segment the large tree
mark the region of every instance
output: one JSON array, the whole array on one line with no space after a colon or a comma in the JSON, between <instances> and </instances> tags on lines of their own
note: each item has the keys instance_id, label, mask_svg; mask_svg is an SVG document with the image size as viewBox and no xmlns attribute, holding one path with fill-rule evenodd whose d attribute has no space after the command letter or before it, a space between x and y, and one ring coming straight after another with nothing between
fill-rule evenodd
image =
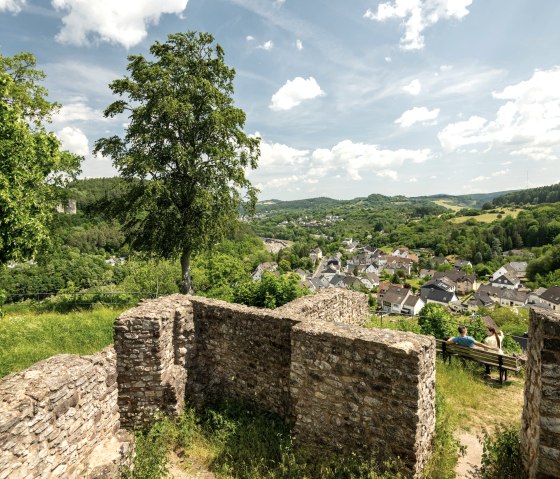
<instances>
[{"instance_id":1,"label":"large tree","mask_svg":"<svg viewBox=\"0 0 560 479\"><path fill-rule=\"evenodd\" d=\"M180 257L182 270L181 289L183 293L191 292L190 260L193 253L206 249L218 241L238 217L239 208L245 199L249 210L254 209L257 191L246 177L246 169L256 167L259 154L259 139L244 134L245 113L235 106L232 98L235 71L224 64L224 52L210 34L190 32L170 35L165 43L156 42L150 49L151 59L141 55L129 56L128 75L109 84L113 93L122 97L105 109L105 115L110 117L128 112L129 122L123 137L116 136L97 140L96 151L110 157L128 186L119 209L129 242L133 248L153 253L166 258Z\"/></svg>"},{"instance_id":2,"label":"large tree","mask_svg":"<svg viewBox=\"0 0 560 479\"><path fill-rule=\"evenodd\" d=\"M39 84L45 74L35 68L35 58L30 53L22 53L11 57L0 56L0 265L12 260L20 261L31 258L42 248L48 244L50 223L63 196L63 185L79 171L81 158L66 152L62 152L60 143L54 134L46 132L45 125L59 105L47 101L47 90Z\"/></svg>"}]
</instances>

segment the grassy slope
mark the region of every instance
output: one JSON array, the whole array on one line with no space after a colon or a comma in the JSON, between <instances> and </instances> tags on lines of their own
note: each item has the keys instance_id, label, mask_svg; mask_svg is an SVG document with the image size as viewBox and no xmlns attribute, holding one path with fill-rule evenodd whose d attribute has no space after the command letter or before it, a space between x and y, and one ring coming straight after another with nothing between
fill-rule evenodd
<instances>
[{"instance_id":1,"label":"grassy slope","mask_svg":"<svg viewBox=\"0 0 560 479\"><path fill-rule=\"evenodd\" d=\"M0 320L0 377L25 369L40 360L62 353L82 354L87 355L101 350L113 342L112 331L113 322L121 311L108 308L100 308L92 311L71 312L67 314L53 313L40 313L29 311L8 313L5 318Z\"/></svg>"},{"instance_id":2,"label":"grassy slope","mask_svg":"<svg viewBox=\"0 0 560 479\"><path fill-rule=\"evenodd\" d=\"M462 223L468 221L469 219L473 219L478 222L485 223L490 223L498 219L498 213L487 213L477 216L464 216L452 218L450 221L453 223ZM508 208L500 210L506 212L501 216L511 216L514 218L516 218L520 211L523 211L523 209L513 208Z\"/></svg>"}]
</instances>

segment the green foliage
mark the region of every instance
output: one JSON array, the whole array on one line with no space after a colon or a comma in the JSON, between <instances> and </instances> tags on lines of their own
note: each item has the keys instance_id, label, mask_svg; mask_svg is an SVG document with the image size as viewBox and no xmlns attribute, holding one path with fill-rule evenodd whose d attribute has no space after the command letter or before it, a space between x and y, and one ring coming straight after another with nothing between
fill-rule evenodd
<instances>
[{"instance_id":1,"label":"green foliage","mask_svg":"<svg viewBox=\"0 0 560 479\"><path fill-rule=\"evenodd\" d=\"M172 423L165 419L155 423L151 429L140 434L137 438L136 458L133 470L127 469L123 479L157 478L165 475L166 468L163 462L172 447L181 455L202 450L208 459L207 466L217 478L258 479L312 479L316 478L333 479L403 479L407 476L400 472L398 462L379 464L374 457L363 457L357 454L346 456L329 453L322 449L297 448L293 443L287 423L277 416L260 410L250 404L231 401L225 401L198 413L191 409L184 412L178 420Z\"/></svg>"},{"instance_id":2,"label":"green foliage","mask_svg":"<svg viewBox=\"0 0 560 479\"><path fill-rule=\"evenodd\" d=\"M443 339L449 336L455 336L455 329L452 317L447 308L441 305L433 303L429 303L424 306L420 312L418 322L420 326L422 334L431 335L439 339Z\"/></svg>"},{"instance_id":3,"label":"green foliage","mask_svg":"<svg viewBox=\"0 0 560 479\"><path fill-rule=\"evenodd\" d=\"M128 76L110 83L113 93L123 98L112 103L105 111L105 116L112 117L130 110L130 123L123 138L116 136L97 140L95 150L111 158L126 184L127 191L119 202L119 210L126 236L133 249L154 253L164 258L181 257L183 292L191 292L190 263L191 255L212 246L232 228L242 202L241 189L246 192L249 213L255 206L256 192L245 174L247 168L256 168L259 155L259 139L248 136L243 132L245 113L233 105L233 82L235 71L224 64L224 51L210 34L189 32L170 35L165 43L156 42L149 48L154 61L139 55L129 57Z\"/></svg>"},{"instance_id":4,"label":"green foliage","mask_svg":"<svg viewBox=\"0 0 560 479\"><path fill-rule=\"evenodd\" d=\"M50 232L49 225L55 214L55 208L62 199L62 188L70 178L78 173L81 158L67 152L60 151L61 144L54 134L45 130L44 123L50 121L50 116L58 105L46 101L47 91L38 84L44 77L43 73L35 69L35 58L30 53L23 53L10 57L0 56L0 265L13 260L18 261L27 260L49 245Z\"/></svg>"},{"instance_id":5,"label":"green foliage","mask_svg":"<svg viewBox=\"0 0 560 479\"><path fill-rule=\"evenodd\" d=\"M247 281L239 285L233 293L233 302L251 306L262 307L273 309L305 295L310 292L306 289L299 286L300 279L298 275L292 274L277 276L272 273L265 272L260 281Z\"/></svg>"},{"instance_id":6,"label":"green foliage","mask_svg":"<svg viewBox=\"0 0 560 479\"><path fill-rule=\"evenodd\" d=\"M520 434L518 426L499 426L492 435L485 433L483 439L483 450L480 475L481 479L522 479L526 477L521 457L520 442Z\"/></svg>"},{"instance_id":7,"label":"green foliage","mask_svg":"<svg viewBox=\"0 0 560 479\"><path fill-rule=\"evenodd\" d=\"M167 456L174 442L177 431L175 424L169 419L162 415L155 420L151 426L144 431L139 431L135 433L134 454L129 459L131 464L121 467L120 474L120 479L158 479L167 476L168 471L167 462Z\"/></svg>"},{"instance_id":8,"label":"green foliage","mask_svg":"<svg viewBox=\"0 0 560 479\"><path fill-rule=\"evenodd\" d=\"M436 424L432 455L422 472L422 477L426 479L455 479L455 467L457 463L458 456L464 454L464 448L456 438L454 432L456 425L456 419L448 402L442 393L440 387L437 387L435 404L436 412Z\"/></svg>"},{"instance_id":9,"label":"green foliage","mask_svg":"<svg viewBox=\"0 0 560 479\"><path fill-rule=\"evenodd\" d=\"M493 204L497 205L519 204L517 205L529 204L552 203L560 201L560 182L559 184L528 189L512 192L494 199Z\"/></svg>"}]
</instances>

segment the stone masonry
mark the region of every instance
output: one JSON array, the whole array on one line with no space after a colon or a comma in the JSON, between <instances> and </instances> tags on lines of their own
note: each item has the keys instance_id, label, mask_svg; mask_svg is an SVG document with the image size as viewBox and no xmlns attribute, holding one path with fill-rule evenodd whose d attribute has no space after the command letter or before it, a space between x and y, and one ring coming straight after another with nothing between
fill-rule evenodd
<instances>
[{"instance_id":1,"label":"stone masonry","mask_svg":"<svg viewBox=\"0 0 560 479\"><path fill-rule=\"evenodd\" d=\"M521 437L521 448L528 479L545 479L560 478L560 314L540 309L531 310L529 331L528 356L526 374L525 393Z\"/></svg>"},{"instance_id":2,"label":"stone masonry","mask_svg":"<svg viewBox=\"0 0 560 479\"><path fill-rule=\"evenodd\" d=\"M129 428L147 421L153 411L160 409L173 413L181 410L184 391L188 402L199 405L230 397L252 401L262 408L278 414L291 422L297 439L303 443L344 451L376 452L385 457L400 456L414 477L418 475L429 454L435 426L435 346L433 340L408 333L367 330L359 326L367 317L367 296L355 292L336 290L302 298L276 310L252 308L199 297L174 296L146 302L122 315L115 324L119 397L122 424Z\"/></svg>"},{"instance_id":3,"label":"stone masonry","mask_svg":"<svg viewBox=\"0 0 560 479\"><path fill-rule=\"evenodd\" d=\"M119 426L115 361L115 351L110 347L93 356L59 355L37 363L25 371L7 376L0 383L0 479L17 479L95 477L96 473L89 468L89 459L109 441L118 452L119 444L114 440ZM120 460L118 453L115 462Z\"/></svg>"},{"instance_id":4,"label":"stone masonry","mask_svg":"<svg viewBox=\"0 0 560 479\"><path fill-rule=\"evenodd\" d=\"M295 437L301 443L315 444L345 451L376 451L381 459L399 458L411 468L414 476L419 475L431 450L431 442L435 425L435 344L433 338L395 331L366 329L337 323L321 324L313 322L302 322L292 329L291 385L290 390L296 421L294 428Z\"/></svg>"}]
</instances>

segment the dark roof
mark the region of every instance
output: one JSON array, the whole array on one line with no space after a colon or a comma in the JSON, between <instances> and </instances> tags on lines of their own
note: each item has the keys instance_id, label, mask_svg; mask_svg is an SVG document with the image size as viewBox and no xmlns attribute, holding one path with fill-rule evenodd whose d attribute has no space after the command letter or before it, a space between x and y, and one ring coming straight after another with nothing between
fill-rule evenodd
<instances>
[{"instance_id":1,"label":"dark roof","mask_svg":"<svg viewBox=\"0 0 560 479\"><path fill-rule=\"evenodd\" d=\"M545 299L544 300L554 304L560 304L560 287L558 286L552 286L540 295L541 299Z\"/></svg>"},{"instance_id":2,"label":"dark roof","mask_svg":"<svg viewBox=\"0 0 560 479\"><path fill-rule=\"evenodd\" d=\"M452 271L440 272L435 272L433 275L433 280L438 279L447 278L454 282L463 282L468 281L472 283L476 282L476 275L469 275L463 271L457 270L450 270Z\"/></svg>"},{"instance_id":3,"label":"dark roof","mask_svg":"<svg viewBox=\"0 0 560 479\"><path fill-rule=\"evenodd\" d=\"M443 291L438 289L421 289L421 299L426 302L430 300L442 303L448 303L453 300L454 292Z\"/></svg>"},{"instance_id":4,"label":"dark roof","mask_svg":"<svg viewBox=\"0 0 560 479\"><path fill-rule=\"evenodd\" d=\"M504 278L506 281L512 285L518 284L519 280L515 274L512 274L508 272L506 272L500 276L495 279L491 280L491 283L501 284L505 284L503 280ZM501 279L502 279L502 281L497 281Z\"/></svg>"},{"instance_id":5,"label":"dark roof","mask_svg":"<svg viewBox=\"0 0 560 479\"><path fill-rule=\"evenodd\" d=\"M404 306L413 307L422 299L419 296L411 295L407 297L404 303Z\"/></svg>"},{"instance_id":6,"label":"dark roof","mask_svg":"<svg viewBox=\"0 0 560 479\"><path fill-rule=\"evenodd\" d=\"M387 302L391 304L402 304L403 302L410 293L410 289L391 286L388 290L383 297L383 302Z\"/></svg>"},{"instance_id":7,"label":"dark roof","mask_svg":"<svg viewBox=\"0 0 560 479\"><path fill-rule=\"evenodd\" d=\"M448 279L443 278L441 279L432 279L421 286L421 290L426 289L437 289L443 291L448 291L453 288L454 284Z\"/></svg>"}]
</instances>

